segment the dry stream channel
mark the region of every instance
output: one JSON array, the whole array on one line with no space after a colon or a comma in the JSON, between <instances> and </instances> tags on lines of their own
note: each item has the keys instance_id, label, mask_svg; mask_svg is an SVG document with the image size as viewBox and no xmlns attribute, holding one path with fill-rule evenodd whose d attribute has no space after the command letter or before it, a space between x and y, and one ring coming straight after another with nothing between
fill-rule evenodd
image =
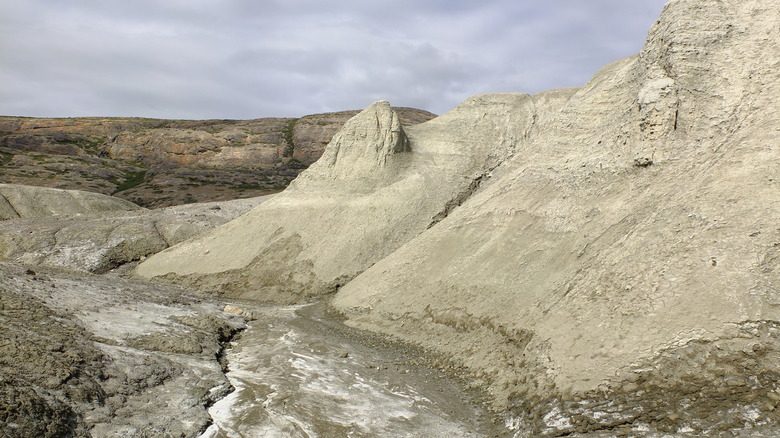
<instances>
[{"instance_id":1,"label":"dry stream channel","mask_svg":"<svg viewBox=\"0 0 780 438\"><path fill-rule=\"evenodd\" d=\"M322 304L299 306L249 306L242 302L241 307L252 312L254 319L227 352L228 378L236 390L208 409L214 421L202 438L247 437L507 437L507 430L482 405L473 391L466 390L464 384L422 363L419 353L352 329L327 316Z\"/></svg>"}]
</instances>

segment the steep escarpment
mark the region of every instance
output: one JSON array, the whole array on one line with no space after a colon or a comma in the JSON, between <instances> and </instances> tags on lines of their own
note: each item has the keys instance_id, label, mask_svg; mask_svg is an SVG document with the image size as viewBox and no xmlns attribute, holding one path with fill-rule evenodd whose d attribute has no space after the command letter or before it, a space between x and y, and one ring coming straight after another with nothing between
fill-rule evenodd
<instances>
[{"instance_id":1,"label":"steep escarpment","mask_svg":"<svg viewBox=\"0 0 780 438\"><path fill-rule=\"evenodd\" d=\"M494 171L494 177L446 218L379 262L342 288L332 303L345 312L351 325L391 334L449 355L489 387L498 408L512 413L516 426L532 435L580 432L714 434L737 429L778 427L778 389L780 266L780 186L778 181L780 120L780 15L774 3L766 0L709 2L671 0L639 56L609 66L569 100L558 113L515 147L520 151Z\"/></svg>"},{"instance_id":2,"label":"steep escarpment","mask_svg":"<svg viewBox=\"0 0 780 438\"><path fill-rule=\"evenodd\" d=\"M322 158L305 171L282 193L238 219L200 238L181 244L154 256L139 266L138 273L146 277L167 276L253 298L279 302L298 301L332 291L426 229L457 198L502 157L511 154L513 139L520 138L533 126L537 99L519 94L475 97L444 116L416 126L401 126L398 116L386 102L378 102L350 120L328 146Z\"/></svg>"},{"instance_id":3,"label":"steep escarpment","mask_svg":"<svg viewBox=\"0 0 780 438\"><path fill-rule=\"evenodd\" d=\"M116 195L147 207L169 206L184 203L214 201L262 195L281 190L302 170L318 159L334 134L357 110L304 116L300 118L268 118L249 120L215 120L195 121L130 118L81 118L47 119L12 117L0 117L0 156L1 182L84 190ZM429 112L410 108L397 108L399 115L408 124L420 123L435 116Z\"/></svg>"},{"instance_id":4,"label":"steep escarpment","mask_svg":"<svg viewBox=\"0 0 780 438\"><path fill-rule=\"evenodd\" d=\"M174 279L265 301L299 301L340 288L333 301L351 325L395 336L445 354L490 391L496 408L508 414L509 423L530 436L578 433L610 434L719 434L744 429L775 431L780 420L778 301L780 294L780 177L780 106L780 13L771 0L705 2L674 0L668 4L639 55L607 66L582 88L530 96L518 94L478 96L441 117L413 127L398 126L388 104L377 103L352 119L328 146L324 155L276 198L204 236L166 250L138 266L142 276Z\"/></svg>"}]
</instances>

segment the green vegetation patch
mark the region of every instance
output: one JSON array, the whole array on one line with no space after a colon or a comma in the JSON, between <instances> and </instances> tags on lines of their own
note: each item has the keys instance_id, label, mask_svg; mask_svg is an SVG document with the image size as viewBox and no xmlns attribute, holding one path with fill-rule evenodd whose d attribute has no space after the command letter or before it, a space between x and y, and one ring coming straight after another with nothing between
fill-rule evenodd
<instances>
[{"instance_id":1,"label":"green vegetation patch","mask_svg":"<svg viewBox=\"0 0 780 438\"><path fill-rule=\"evenodd\" d=\"M184 198L183 201L184 204L190 204L195 203L198 201L197 200L191 193L187 193Z\"/></svg>"},{"instance_id":2,"label":"green vegetation patch","mask_svg":"<svg viewBox=\"0 0 780 438\"><path fill-rule=\"evenodd\" d=\"M14 154L9 153L0 151L0 165L5 165L9 163L13 160Z\"/></svg>"},{"instance_id":3,"label":"green vegetation patch","mask_svg":"<svg viewBox=\"0 0 780 438\"><path fill-rule=\"evenodd\" d=\"M49 158L45 155L39 154L34 154L32 153L27 155L33 160L39 163L47 162Z\"/></svg>"},{"instance_id":4,"label":"green vegetation patch","mask_svg":"<svg viewBox=\"0 0 780 438\"><path fill-rule=\"evenodd\" d=\"M55 139L56 143L63 144L74 145L80 148L85 151L95 153L99 152L99 149L106 141L100 138L80 137L67 137L65 138Z\"/></svg>"},{"instance_id":5,"label":"green vegetation patch","mask_svg":"<svg viewBox=\"0 0 780 438\"><path fill-rule=\"evenodd\" d=\"M125 180L118 184L114 193L117 193L128 190L137 186L143 183L147 172L146 170L135 172L129 172L125 174Z\"/></svg>"},{"instance_id":6,"label":"green vegetation patch","mask_svg":"<svg viewBox=\"0 0 780 438\"><path fill-rule=\"evenodd\" d=\"M243 183L235 186L235 188L239 189L240 190L253 190L264 189L265 187L259 184L255 183Z\"/></svg>"},{"instance_id":7,"label":"green vegetation patch","mask_svg":"<svg viewBox=\"0 0 780 438\"><path fill-rule=\"evenodd\" d=\"M282 133L285 140L286 145L283 151L283 157L292 157L294 150L295 146L293 140L293 135L295 126L299 119L290 119L287 123L287 125L283 128Z\"/></svg>"}]
</instances>

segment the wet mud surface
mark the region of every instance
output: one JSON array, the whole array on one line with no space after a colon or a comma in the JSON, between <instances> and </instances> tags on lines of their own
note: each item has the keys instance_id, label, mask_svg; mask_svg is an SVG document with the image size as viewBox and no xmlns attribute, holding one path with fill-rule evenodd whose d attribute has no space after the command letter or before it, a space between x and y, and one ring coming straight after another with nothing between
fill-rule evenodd
<instances>
[{"instance_id":1,"label":"wet mud surface","mask_svg":"<svg viewBox=\"0 0 780 438\"><path fill-rule=\"evenodd\" d=\"M240 307L255 319L227 352L228 378L236 390L210 407L209 413L215 421L202 436L207 438L238 437L429 437L433 436L492 437L508 436L508 431L483 405L475 391L466 390L463 383L428 366L418 352L347 327L327 313L325 305L259 307L241 303Z\"/></svg>"}]
</instances>

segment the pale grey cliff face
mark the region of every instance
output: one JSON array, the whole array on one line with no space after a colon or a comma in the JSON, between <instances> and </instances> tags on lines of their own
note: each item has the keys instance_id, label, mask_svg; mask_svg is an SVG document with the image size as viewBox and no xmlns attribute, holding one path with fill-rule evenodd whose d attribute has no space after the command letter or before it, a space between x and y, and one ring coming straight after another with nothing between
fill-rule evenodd
<instances>
[{"instance_id":1,"label":"pale grey cliff face","mask_svg":"<svg viewBox=\"0 0 780 438\"><path fill-rule=\"evenodd\" d=\"M388 102L377 102L366 110L369 114L349 120L341 131L335 135L316 168L312 172L323 172L336 179L357 179L371 176L375 172L380 172L389 165L388 161L392 160L395 154L406 152L410 152L409 141L402 127L398 116Z\"/></svg>"},{"instance_id":2,"label":"pale grey cliff face","mask_svg":"<svg viewBox=\"0 0 780 438\"><path fill-rule=\"evenodd\" d=\"M780 151L776 142L780 127L780 73L780 16L771 1L702 2L679 0L670 2L640 56L607 67L564 105L561 111L516 147L523 150L498 168L493 179L446 219L376 264L343 288L333 301L356 326L388 333L447 353L488 383L500 407L515 412L524 428L551 434L606 429L622 423L625 433L641 432L711 434L737 427L776 424L779 347L777 299L780 295L780 233L773 218L780 217Z\"/></svg>"},{"instance_id":3,"label":"pale grey cliff face","mask_svg":"<svg viewBox=\"0 0 780 438\"><path fill-rule=\"evenodd\" d=\"M489 389L496 407L530 435L575 433L674 434L714 434L742 428L771 428L779 422L780 355L778 298L780 294L780 150L777 143L780 127L780 12L772 0L718 1L672 0L638 56L609 65L581 89L529 95L479 95L439 118L394 132L392 118L378 103L356 117L329 146L323 157L278 197L207 235L169 249L139 265L138 273L146 277L164 276L269 301L296 301L343 286L332 301L354 326L390 334L446 354ZM408 148L394 154L402 132L408 139ZM388 157L377 167L376 157Z\"/></svg>"},{"instance_id":4,"label":"pale grey cliff face","mask_svg":"<svg viewBox=\"0 0 780 438\"><path fill-rule=\"evenodd\" d=\"M304 172L283 193L243 217L193 241L186 242L156 255L140 265L137 272L146 277L169 275L204 286L217 287L252 298L281 302L305 300L331 291L390 253L443 217L478 185L490 164L512 153L512 139L521 138L534 122L534 99L526 94L478 96L442 117L413 127L400 127L397 116L387 103L374 104L352 119L327 147L323 158Z\"/></svg>"}]
</instances>

